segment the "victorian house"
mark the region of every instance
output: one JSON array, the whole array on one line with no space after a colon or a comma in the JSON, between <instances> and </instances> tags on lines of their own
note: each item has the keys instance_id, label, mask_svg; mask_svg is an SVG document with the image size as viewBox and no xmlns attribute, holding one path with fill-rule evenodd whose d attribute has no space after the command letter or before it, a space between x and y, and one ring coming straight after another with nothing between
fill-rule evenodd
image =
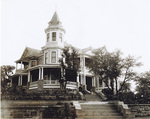
<instances>
[{"instance_id":1,"label":"victorian house","mask_svg":"<svg viewBox=\"0 0 150 119\"><path fill-rule=\"evenodd\" d=\"M39 50L27 47L25 49L20 59L16 61L16 71L14 75L12 77L11 84L21 86L26 88L29 90L38 90L55 89L59 89L60 85L59 81L61 77L61 66L59 60L62 56L63 50L63 48L72 46L64 41L65 30L63 27L61 22L58 17L57 12L55 12L51 20L48 24L48 26L45 30L46 36L46 44ZM78 73L77 79L74 81L68 81L68 87L66 88L70 88L74 89L77 88L81 85L83 85L87 91L89 91L94 87L98 90L100 90L106 88L104 83L99 80L99 77L94 76L89 70L87 66L89 59L89 58L92 54L92 50L94 50L90 47L83 49L79 49L77 50L79 55L80 65L80 70Z\"/></svg>"}]
</instances>

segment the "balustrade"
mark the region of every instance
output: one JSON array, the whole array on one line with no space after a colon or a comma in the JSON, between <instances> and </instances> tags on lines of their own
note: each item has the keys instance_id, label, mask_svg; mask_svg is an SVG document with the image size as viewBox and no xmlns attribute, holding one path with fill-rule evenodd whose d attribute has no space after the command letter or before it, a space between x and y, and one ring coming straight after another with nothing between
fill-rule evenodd
<instances>
[{"instance_id":1,"label":"balustrade","mask_svg":"<svg viewBox=\"0 0 150 119\"><path fill-rule=\"evenodd\" d=\"M43 84L53 84L51 85L59 84L59 81L57 80L43 80Z\"/></svg>"}]
</instances>

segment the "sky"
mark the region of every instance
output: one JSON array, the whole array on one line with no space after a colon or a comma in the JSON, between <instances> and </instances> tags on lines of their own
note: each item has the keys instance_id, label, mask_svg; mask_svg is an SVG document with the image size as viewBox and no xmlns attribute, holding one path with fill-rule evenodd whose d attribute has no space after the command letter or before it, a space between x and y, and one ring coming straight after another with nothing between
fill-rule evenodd
<instances>
[{"instance_id":1,"label":"sky","mask_svg":"<svg viewBox=\"0 0 150 119\"><path fill-rule=\"evenodd\" d=\"M20 58L25 48L28 47L34 48L40 50L46 43L46 35L44 30L48 27L48 23L51 19L56 10L62 24L66 31L65 37L65 41L66 41L76 47L81 48L85 48L91 46L94 48L105 46L109 51L113 51L117 49L121 50L124 54L125 57L129 54L137 57L141 57L139 61L144 65L137 69L140 72L150 71L150 0L1 0L1 65L15 65L15 61Z\"/></svg>"}]
</instances>

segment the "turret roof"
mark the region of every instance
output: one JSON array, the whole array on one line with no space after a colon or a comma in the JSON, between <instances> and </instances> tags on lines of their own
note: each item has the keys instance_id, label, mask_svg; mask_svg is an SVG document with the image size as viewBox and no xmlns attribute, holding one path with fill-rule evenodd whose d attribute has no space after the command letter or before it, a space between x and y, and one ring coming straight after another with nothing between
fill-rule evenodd
<instances>
[{"instance_id":1,"label":"turret roof","mask_svg":"<svg viewBox=\"0 0 150 119\"><path fill-rule=\"evenodd\" d=\"M55 10L55 12L50 22L48 22L52 25L59 25L57 24L61 23L58 16L57 12Z\"/></svg>"}]
</instances>

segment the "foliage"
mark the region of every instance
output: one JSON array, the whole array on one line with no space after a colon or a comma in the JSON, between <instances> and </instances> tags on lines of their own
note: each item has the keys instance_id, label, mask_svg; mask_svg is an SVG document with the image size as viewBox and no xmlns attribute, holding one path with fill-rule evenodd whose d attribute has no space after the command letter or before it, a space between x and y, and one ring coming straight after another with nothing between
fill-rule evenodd
<instances>
[{"instance_id":1,"label":"foliage","mask_svg":"<svg viewBox=\"0 0 150 119\"><path fill-rule=\"evenodd\" d=\"M113 100L113 94L112 90L107 89L103 89L102 92L107 98L107 100Z\"/></svg>"},{"instance_id":2,"label":"foliage","mask_svg":"<svg viewBox=\"0 0 150 119\"><path fill-rule=\"evenodd\" d=\"M14 66L8 65L4 65L0 67L1 73L1 87L2 93L7 93L7 91L9 87L8 85L10 81L10 77L12 76L13 72L13 70L16 68Z\"/></svg>"},{"instance_id":3,"label":"foliage","mask_svg":"<svg viewBox=\"0 0 150 119\"><path fill-rule=\"evenodd\" d=\"M135 81L136 81L137 85L136 89L137 93L136 96L137 94L137 101L138 99L140 103L150 103L150 71L149 71L145 73L144 73L139 76L138 77Z\"/></svg>"},{"instance_id":4,"label":"foliage","mask_svg":"<svg viewBox=\"0 0 150 119\"><path fill-rule=\"evenodd\" d=\"M139 66L141 66L141 63L136 61L139 60L130 55L124 58L121 56L122 54L120 50L117 50L113 52L108 52L106 48L104 47L101 48L93 52L94 54L95 55L91 57L91 61L89 65L90 70L96 75L105 83L108 88L113 94L114 95L118 95L120 91L122 91L124 86L126 82L133 80L136 76L136 72L133 71L133 68ZM121 88L118 88L118 84L119 80L121 80L123 81L120 87ZM109 81L107 80L110 80L110 87L108 83Z\"/></svg>"},{"instance_id":5,"label":"foliage","mask_svg":"<svg viewBox=\"0 0 150 119\"><path fill-rule=\"evenodd\" d=\"M122 89L121 93L126 93L131 92L131 84L127 82L123 84L125 85L122 86ZM121 82L120 84L121 86L123 82Z\"/></svg>"},{"instance_id":6,"label":"foliage","mask_svg":"<svg viewBox=\"0 0 150 119\"><path fill-rule=\"evenodd\" d=\"M62 59L61 57L60 61L62 69L62 76L61 81L62 85L65 79L66 82L66 80L68 81L72 80L70 81L75 81L77 77L77 73L79 69L79 63L78 54L76 50L74 49L76 48L71 47L67 47L63 49Z\"/></svg>"},{"instance_id":7,"label":"foliage","mask_svg":"<svg viewBox=\"0 0 150 119\"><path fill-rule=\"evenodd\" d=\"M118 99L122 101L127 104L133 104L137 103L135 95L133 92L120 92Z\"/></svg>"}]
</instances>

